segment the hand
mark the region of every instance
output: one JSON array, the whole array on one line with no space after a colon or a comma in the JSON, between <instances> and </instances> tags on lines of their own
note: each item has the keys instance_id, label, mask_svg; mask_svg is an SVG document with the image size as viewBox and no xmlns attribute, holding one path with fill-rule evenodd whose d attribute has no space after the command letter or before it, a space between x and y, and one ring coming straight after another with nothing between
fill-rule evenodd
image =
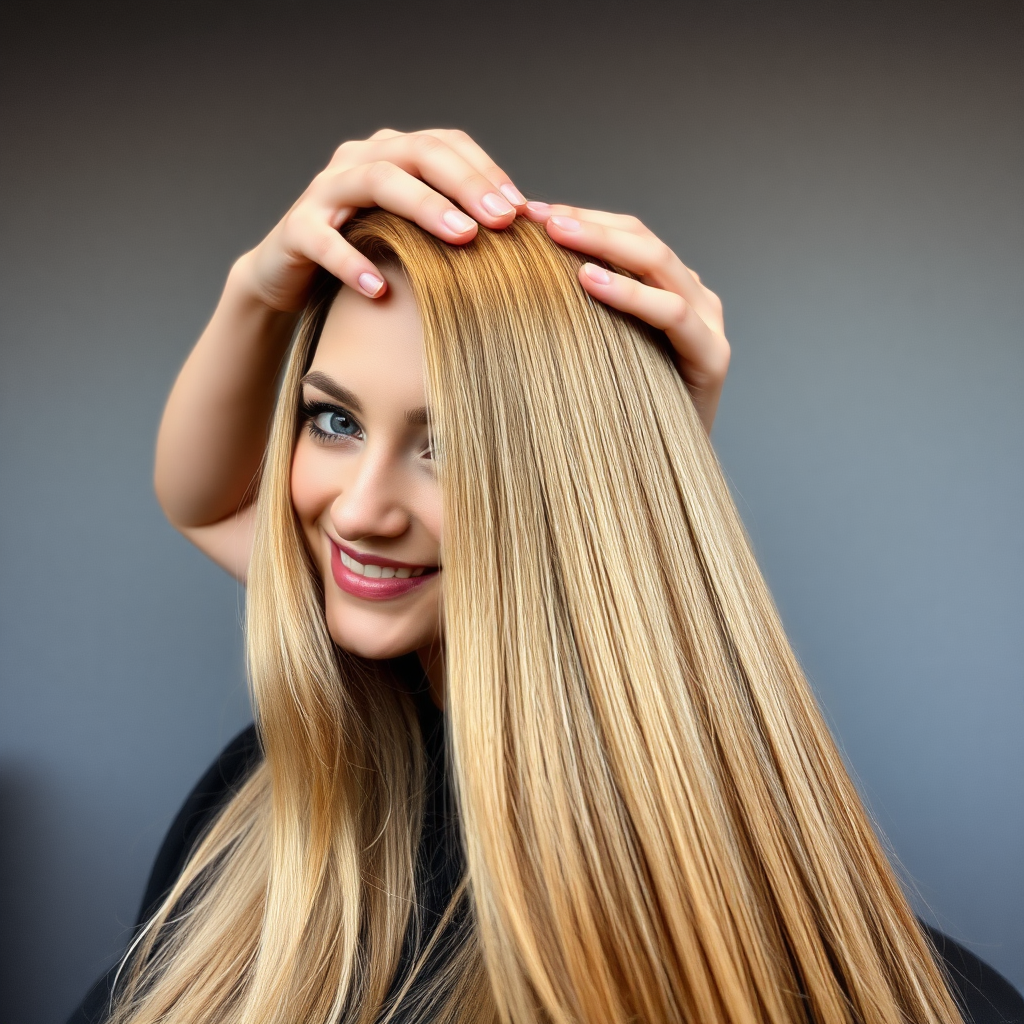
<instances>
[{"instance_id":1,"label":"hand","mask_svg":"<svg viewBox=\"0 0 1024 1024\"><path fill-rule=\"evenodd\" d=\"M674 350L676 365L688 389L705 430L710 432L730 361L730 346L724 334L722 303L718 296L703 285L698 275L683 264L675 253L634 217L531 201L523 213L533 221L544 223L551 239L566 247L590 255L639 276L638 281L587 262L579 271L580 284L592 296L665 332Z\"/></svg>"},{"instance_id":2,"label":"hand","mask_svg":"<svg viewBox=\"0 0 1024 1024\"><path fill-rule=\"evenodd\" d=\"M407 133L384 129L366 140L345 142L261 244L239 260L249 290L270 309L290 313L302 308L318 265L325 268L342 282L373 298L383 295L388 287L380 270L342 238L338 230L359 208L379 206L414 222L448 243L463 244L475 237L480 222L493 229L508 226L526 201L503 170L463 131L438 129Z\"/></svg>"}]
</instances>

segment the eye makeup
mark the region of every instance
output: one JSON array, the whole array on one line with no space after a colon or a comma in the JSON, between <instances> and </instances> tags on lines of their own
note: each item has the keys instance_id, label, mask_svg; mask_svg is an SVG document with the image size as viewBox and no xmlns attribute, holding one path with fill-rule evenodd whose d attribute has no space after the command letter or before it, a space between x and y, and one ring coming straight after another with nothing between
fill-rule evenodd
<instances>
[{"instance_id":1,"label":"eye makeup","mask_svg":"<svg viewBox=\"0 0 1024 1024\"><path fill-rule=\"evenodd\" d=\"M303 426L316 442L328 445L337 444L350 440L363 440L365 436L362 427L351 412L342 405L319 399L307 399L303 398L300 403L299 410ZM434 458L434 444L429 436L418 444L417 456L427 462L432 462ZM416 410L411 414L406 414L406 424L413 425L426 422L426 417L420 415L425 410Z\"/></svg>"},{"instance_id":2,"label":"eye makeup","mask_svg":"<svg viewBox=\"0 0 1024 1024\"><path fill-rule=\"evenodd\" d=\"M335 443L349 439L361 439L363 432L358 423L349 411L343 407L328 402L303 400L300 411L312 437L324 443Z\"/></svg>"}]
</instances>

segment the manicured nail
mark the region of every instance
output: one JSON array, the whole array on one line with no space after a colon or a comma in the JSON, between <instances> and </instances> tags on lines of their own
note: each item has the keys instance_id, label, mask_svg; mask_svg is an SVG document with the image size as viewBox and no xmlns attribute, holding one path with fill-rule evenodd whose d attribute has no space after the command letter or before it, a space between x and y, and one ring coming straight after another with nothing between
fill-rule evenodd
<instances>
[{"instance_id":1,"label":"manicured nail","mask_svg":"<svg viewBox=\"0 0 1024 1024\"><path fill-rule=\"evenodd\" d=\"M584 263L584 270L588 277L594 281L601 284L609 284L611 281L611 276L605 269L590 263Z\"/></svg>"},{"instance_id":2,"label":"manicured nail","mask_svg":"<svg viewBox=\"0 0 1024 1024\"><path fill-rule=\"evenodd\" d=\"M454 209L450 209L443 214L442 218L446 225L453 231L460 234L471 230L476 226L476 222L471 218L460 211Z\"/></svg>"},{"instance_id":3,"label":"manicured nail","mask_svg":"<svg viewBox=\"0 0 1024 1024\"><path fill-rule=\"evenodd\" d=\"M365 272L359 275L358 280L359 286L368 296L373 297L379 293L384 284L383 280L375 275L367 272Z\"/></svg>"},{"instance_id":4,"label":"manicured nail","mask_svg":"<svg viewBox=\"0 0 1024 1024\"><path fill-rule=\"evenodd\" d=\"M551 208L550 204L537 201L531 201L526 204L528 210L532 213L542 216L547 216Z\"/></svg>"},{"instance_id":5,"label":"manicured nail","mask_svg":"<svg viewBox=\"0 0 1024 1024\"><path fill-rule=\"evenodd\" d=\"M580 230L581 226L579 221L570 217L554 216L549 219L550 223L563 230L574 232Z\"/></svg>"},{"instance_id":6,"label":"manicured nail","mask_svg":"<svg viewBox=\"0 0 1024 1024\"><path fill-rule=\"evenodd\" d=\"M502 196L497 193L488 193L483 196L481 200L481 204L492 216L504 216L515 211L513 208Z\"/></svg>"},{"instance_id":7,"label":"manicured nail","mask_svg":"<svg viewBox=\"0 0 1024 1024\"><path fill-rule=\"evenodd\" d=\"M499 190L513 206L520 206L526 204L526 199L512 183L507 183L499 186Z\"/></svg>"}]
</instances>

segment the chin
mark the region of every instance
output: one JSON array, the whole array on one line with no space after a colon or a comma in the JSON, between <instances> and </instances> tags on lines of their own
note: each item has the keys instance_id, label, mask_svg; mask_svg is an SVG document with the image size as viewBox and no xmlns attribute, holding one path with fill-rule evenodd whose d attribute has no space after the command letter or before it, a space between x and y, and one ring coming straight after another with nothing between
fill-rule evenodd
<instances>
[{"instance_id":1,"label":"chin","mask_svg":"<svg viewBox=\"0 0 1024 1024\"><path fill-rule=\"evenodd\" d=\"M419 645L404 643L400 641L390 643L386 642L382 643L378 638L362 637L354 638L348 635L339 636L331 630L332 637L338 647L358 657L370 660L387 660L409 654L419 649Z\"/></svg>"},{"instance_id":2,"label":"chin","mask_svg":"<svg viewBox=\"0 0 1024 1024\"><path fill-rule=\"evenodd\" d=\"M359 657L371 660L386 660L409 654L430 645L436 637L437 629L428 622L410 622L407 616L399 617L397 621L390 615L369 612L336 605L327 609L327 624L330 635L338 647ZM430 618L434 624L437 620L436 610Z\"/></svg>"}]
</instances>

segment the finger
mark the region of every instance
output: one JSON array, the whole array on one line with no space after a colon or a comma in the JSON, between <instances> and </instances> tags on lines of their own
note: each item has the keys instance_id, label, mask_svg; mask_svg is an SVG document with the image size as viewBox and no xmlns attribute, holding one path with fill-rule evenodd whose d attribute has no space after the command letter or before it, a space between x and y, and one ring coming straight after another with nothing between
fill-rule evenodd
<instances>
[{"instance_id":1,"label":"finger","mask_svg":"<svg viewBox=\"0 0 1024 1024\"><path fill-rule=\"evenodd\" d=\"M697 281L670 247L652 234L639 235L629 231L567 216L553 215L544 223L548 233L559 244L596 257L640 276L645 282L679 294L713 325L720 328L720 310L716 310L709 294Z\"/></svg>"},{"instance_id":2,"label":"finger","mask_svg":"<svg viewBox=\"0 0 1024 1024\"><path fill-rule=\"evenodd\" d=\"M595 298L621 311L635 316L665 333L675 353L677 367L692 396L702 421L709 431L728 369L730 358L730 346L724 335L714 331L684 298L676 293L648 285L587 262L580 268L579 279L585 290Z\"/></svg>"},{"instance_id":3,"label":"finger","mask_svg":"<svg viewBox=\"0 0 1024 1024\"><path fill-rule=\"evenodd\" d=\"M337 230L358 208L378 206L400 215L447 241L457 244L469 241L477 231L477 223L425 183L394 164L378 161L333 174L319 175L306 202L287 218L283 243L286 250L319 264L347 284L372 297L383 295L386 289L384 277L374 265L344 240Z\"/></svg>"},{"instance_id":4,"label":"finger","mask_svg":"<svg viewBox=\"0 0 1024 1024\"><path fill-rule=\"evenodd\" d=\"M393 163L379 161L320 178L314 195L311 200L312 215L335 227L345 220L338 218L337 211L348 209L379 206L416 223L436 236L454 244L464 244L476 235L477 223L448 199L419 178Z\"/></svg>"},{"instance_id":5,"label":"finger","mask_svg":"<svg viewBox=\"0 0 1024 1024\"><path fill-rule=\"evenodd\" d=\"M456 129L426 129L414 132L404 133L391 129L381 129L368 138L370 142L406 136L425 135L434 137L444 142L461 155L480 173L489 179L494 186L515 206L525 206L526 200L512 182L510 177L466 132ZM340 153L351 143L339 148Z\"/></svg>"},{"instance_id":6,"label":"finger","mask_svg":"<svg viewBox=\"0 0 1024 1024\"><path fill-rule=\"evenodd\" d=\"M485 176L514 207L520 208L526 206L526 199L514 184L509 176L486 152L483 148L464 131L451 129L430 129L420 134L430 134L446 142L480 173Z\"/></svg>"},{"instance_id":7,"label":"finger","mask_svg":"<svg viewBox=\"0 0 1024 1024\"><path fill-rule=\"evenodd\" d=\"M493 228L506 227L516 216L515 208L478 169L445 141L428 133L416 133L369 140L350 149L339 170L346 165L353 170L363 165L386 161L421 179L462 206L471 216Z\"/></svg>"},{"instance_id":8,"label":"finger","mask_svg":"<svg viewBox=\"0 0 1024 1024\"><path fill-rule=\"evenodd\" d=\"M623 230L659 241L652 231L637 217L563 205L552 205L536 202L529 202L525 213L532 220L543 222L553 216L565 216ZM679 260L680 264L693 278L696 282L704 287L700 275L692 268ZM718 302L718 296L708 291L707 296L713 317L713 308Z\"/></svg>"},{"instance_id":9,"label":"finger","mask_svg":"<svg viewBox=\"0 0 1024 1024\"><path fill-rule=\"evenodd\" d=\"M526 204L525 216L534 221L544 223L552 216L564 216L617 228L639 234L652 234L648 228L637 218L631 215L618 214L563 205L531 201Z\"/></svg>"},{"instance_id":10,"label":"finger","mask_svg":"<svg viewBox=\"0 0 1024 1024\"><path fill-rule=\"evenodd\" d=\"M286 240L289 250L321 266L347 285L371 298L380 298L388 288L384 276L376 266L342 237L340 233L322 220L298 218L289 227L289 236Z\"/></svg>"},{"instance_id":11,"label":"finger","mask_svg":"<svg viewBox=\"0 0 1024 1024\"><path fill-rule=\"evenodd\" d=\"M391 149L397 149L397 157L385 156L423 179L446 195L457 201L466 211L491 227L505 227L515 216L515 207L497 187L508 182L507 177L467 135L464 140L455 140L457 133L453 130L444 138L432 132L415 133L403 139L386 140L383 144L389 154Z\"/></svg>"}]
</instances>

